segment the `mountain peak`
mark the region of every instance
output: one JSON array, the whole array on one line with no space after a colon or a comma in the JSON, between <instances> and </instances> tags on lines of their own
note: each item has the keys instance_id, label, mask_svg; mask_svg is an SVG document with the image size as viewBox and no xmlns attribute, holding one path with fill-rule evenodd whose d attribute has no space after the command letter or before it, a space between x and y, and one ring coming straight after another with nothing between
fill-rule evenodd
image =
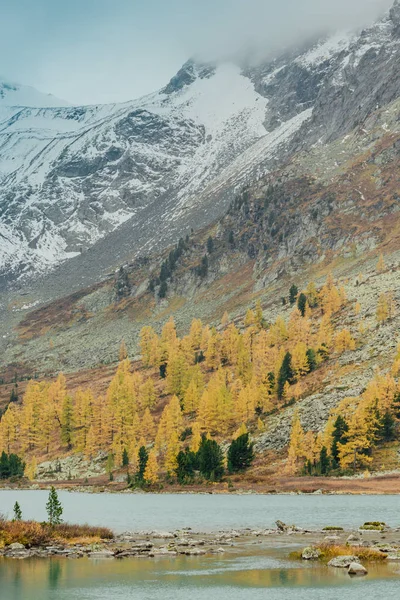
<instances>
[{"instance_id":1,"label":"mountain peak","mask_svg":"<svg viewBox=\"0 0 400 600\"><path fill-rule=\"evenodd\" d=\"M169 94L178 91L191 84L198 78L203 79L211 77L215 73L216 67L212 64L198 62L193 59L189 59L178 72L163 89L162 92Z\"/></svg>"}]
</instances>

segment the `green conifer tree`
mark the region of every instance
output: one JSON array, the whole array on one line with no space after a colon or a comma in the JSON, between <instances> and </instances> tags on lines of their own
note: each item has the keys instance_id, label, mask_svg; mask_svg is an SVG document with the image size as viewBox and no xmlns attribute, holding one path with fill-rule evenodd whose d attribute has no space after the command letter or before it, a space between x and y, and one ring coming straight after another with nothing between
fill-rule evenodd
<instances>
[{"instance_id":1,"label":"green conifer tree","mask_svg":"<svg viewBox=\"0 0 400 600\"><path fill-rule=\"evenodd\" d=\"M144 482L144 474L146 469L148 458L148 453L145 447L146 446L141 446L138 453L138 461L137 480L140 484Z\"/></svg>"},{"instance_id":2,"label":"green conifer tree","mask_svg":"<svg viewBox=\"0 0 400 600\"><path fill-rule=\"evenodd\" d=\"M22 519L22 512L20 506L18 502L15 502L13 509L14 514L13 519L13 521L21 521Z\"/></svg>"},{"instance_id":3,"label":"green conifer tree","mask_svg":"<svg viewBox=\"0 0 400 600\"><path fill-rule=\"evenodd\" d=\"M320 471L321 475L327 475L329 471L330 467L330 460L329 460L327 448L323 446L320 452L320 458L319 463L320 461Z\"/></svg>"},{"instance_id":4,"label":"green conifer tree","mask_svg":"<svg viewBox=\"0 0 400 600\"><path fill-rule=\"evenodd\" d=\"M62 518L63 509L61 503L58 498L58 495L53 485L50 490L48 501L46 505L46 509L48 516L48 521L51 526L57 525L62 523Z\"/></svg>"},{"instance_id":5,"label":"green conifer tree","mask_svg":"<svg viewBox=\"0 0 400 600\"><path fill-rule=\"evenodd\" d=\"M228 450L228 469L230 473L233 473L245 470L249 467L254 459L254 455L253 444L249 440L249 434L247 433L241 435L235 440L233 440Z\"/></svg>"},{"instance_id":6,"label":"green conifer tree","mask_svg":"<svg viewBox=\"0 0 400 600\"><path fill-rule=\"evenodd\" d=\"M295 376L294 371L292 367L292 359L291 355L288 351L284 357L278 376L277 389L278 398L281 399L283 398L285 383L293 384L295 381Z\"/></svg>"},{"instance_id":7,"label":"green conifer tree","mask_svg":"<svg viewBox=\"0 0 400 600\"><path fill-rule=\"evenodd\" d=\"M294 284L291 285L289 292L289 301L291 305L295 304L298 292L298 289L296 285Z\"/></svg>"},{"instance_id":8,"label":"green conifer tree","mask_svg":"<svg viewBox=\"0 0 400 600\"><path fill-rule=\"evenodd\" d=\"M307 305L307 298L305 294L303 293L302 293L298 296L297 305L297 306L302 316L303 316L304 318Z\"/></svg>"},{"instance_id":9,"label":"green conifer tree","mask_svg":"<svg viewBox=\"0 0 400 600\"><path fill-rule=\"evenodd\" d=\"M348 427L347 423L343 417L339 415L336 420L334 424L334 428L332 434L333 440L332 442L331 455L335 465L339 465L339 444L345 444L347 441L346 433L348 432Z\"/></svg>"},{"instance_id":10,"label":"green conifer tree","mask_svg":"<svg viewBox=\"0 0 400 600\"><path fill-rule=\"evenodd\" d=\"M124 448L122 456L122 466L125 467L129 466L129 457L128 452L126 448Z\"/></svg>"},{"instance_id":11,"label":"green conifer tree","mask_svg":"<svg viewBox=\"0 0 400 600\"><path fill-rule=\"evenodd\" d=\"M198 452L198 463L200 472L206 479L214 481L219 480L222 476L224 472L222 450L216 441L207 439L204 434Z\"/></svg>"}]
</instances>

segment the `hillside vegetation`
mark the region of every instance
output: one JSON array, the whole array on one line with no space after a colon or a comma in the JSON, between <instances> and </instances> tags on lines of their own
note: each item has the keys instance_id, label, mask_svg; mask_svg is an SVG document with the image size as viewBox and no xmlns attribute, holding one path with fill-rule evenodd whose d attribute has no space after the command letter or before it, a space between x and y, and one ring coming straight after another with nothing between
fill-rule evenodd
<instances>
[{"instance_id":1,"label":"hillside vegetation","mask_svg":"<svg viewBox=\"0 0 400 600\"><path fill-rule=\"evenodd\" d=\"M356 354L363 346L370 327L364 316L360 302L349 301L344 287L329 274L320 289L312 281L301 291L293 284L281 301L284 312L271 322L267 318L260 301L247 311L243 321L234 324L226 312L217 328L205 325L198 319L193 320L187 335L178 337L173 318L168 318L159 336L150 325L143 327L140 334L141 360L132 362L127 358L127 347L123 340L120 349L120 362L105 394L94 394L90 384L71 393L62 374L51 382L30 380L21 402L10 402L0 421L0 450L22 456L27 464L26 474L34 480L39 462L79 452L90 460L104 452L109 474L125 466L130 474L140 474L139 482L150 486L176 479L182 483L202 483L195 457L208 439L215 442L216 452L221 454L216 470L205 470L206 478L219 479L229 465L223 456L232 440L250 436L256 443L258 468L265 454L261 441L268 437L274 422L289 411L294 411L294 417L286 416L291 425L287 458L278 453L274 458L284 461L284 471L288 476L340 474L364 470L371 466L375 449L397 438L397 421L400 416L400 388L397 382L400 366L400 352L393 356L393 367L383 374L377 372L361 395L339 399L328 415L327 422L314 429L301 426L299 415L303 401L322 389L329 369L340 371L339 363L344 358L349 373ZM392 292L377 295L374 319L377 330L392 322L396 314L396 304ZM381 254L376 265L376 276L381 276L387 268Z\"/></svg>"}]
</instances>

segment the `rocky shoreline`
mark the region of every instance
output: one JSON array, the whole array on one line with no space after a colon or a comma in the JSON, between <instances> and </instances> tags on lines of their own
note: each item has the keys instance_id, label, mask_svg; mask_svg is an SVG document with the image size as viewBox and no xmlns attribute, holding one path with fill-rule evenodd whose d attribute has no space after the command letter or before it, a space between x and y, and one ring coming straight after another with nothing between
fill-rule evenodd
<instances>
[{"instance_id":1,"label":"rocky shoreline","mask_svg":"<svg viewBox=\"0 0 400 600\"><path fill-rule=\"evenodd\" d=\"M75 559L81 558L96 559L153 558L159 557L200 556L230 553L235 554L261 552L268 549L287 547L289 558L289 549L299 548L299 558L305 561L320 560L321 552L317 549L321 546L348 547L348 555L335 558L327 564L333 567L347 567L358 562L357 552L369 548L382 554L383 560L400 561L400 528L392 529L388 527L370 530L365 529L347 530L331 527L315 530L308 530L293 526L288 526L277 520L277 527L273 529L262 529L258 530L246 529L211 532L196 532L188 528L176 531L128 532L117 535L112 539L94 543L79 543L71 544L56 542L42 546L26 547L22 544L15 543L0 549L0 557L15 559L40 558L49 558L53 557Z\"/></svg>"}]
</instances>

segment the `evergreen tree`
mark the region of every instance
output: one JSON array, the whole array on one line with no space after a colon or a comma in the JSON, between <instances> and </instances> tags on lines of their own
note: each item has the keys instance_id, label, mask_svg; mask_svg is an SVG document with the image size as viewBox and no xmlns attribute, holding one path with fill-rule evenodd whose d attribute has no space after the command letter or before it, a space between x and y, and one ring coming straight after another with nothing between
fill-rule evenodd
<instances>
[{"instance_id":1,"label":"evergreen tree","mask_svg":"<svg viewBox=\"0 0 400 600\"><path fill-rule=\"evenodd\" d=\"M124 448L122 456L122 466L125 467L129 466L129 457L128 452L126 448Z\"/></svg>"},{"instance_id":2,"label":"evergreen tree","mask_svg":"<svg viewBox=\"0 0 400 600\"><path fill-rule=\"evenodd\" d=\"M25 464L19 456L15 454L11 453L9 456L9 463L10 477L20 477L24 476Z\"/></svg>"},{"instance_id":3,"label":"evergreen tree","mask_svg":"<svg viewBox=\"0 0 400 600\"><path fill-rule=\"evenodd\" d=\"M15 387L13 387L10 394L10 403L13 402L17 402L18 400L18 395L17 388Z\"/></svg>"},{"instance_id":4,"label":"evergreen tree","mask_svg":"<svg viewBox=\"0 0 400 600\"><path fill-rule=\"evenodd\" d=\"M307 296L303 293L302 293L298 296L297 305L297 306L302 316L304 317L305 315L307 304Z\"/></svg>"},{"instance_id":5,"label":"evergreen tree","mask_svg":"<svg viewBox=\"0 0 400 600\"><path fill-rule=\"evenodd\" d=\"M11 477L22 477L24 474L25 464L20 457L12 453L8 455L4 450L0 457L0 479L7 479Z\"/></svg>"},{"instance_id":6,"label":"evergreen tree","mask_svg":"<svg viewBox=\"0 0 400 600\"><path fill-rule=\"evenodd\" d=\"M118 273L114 287L117 300L119 300L130 295L131 289L131 285L129 281L128 275L122 265Z\"/></svg>"},{"instance_id":7,"label":"evergreen tree","mask_svg":"<svg viewBox=\"0 0 400 600\"><path fill-rule=\"evenodd\" d=\"M253 444L249 442L249 433L245 433L239 436L236 440L233 440L228 450L228 469L230 473L233 473L245 470L250 466L254 458Z\"/></svg>"},{"instance_id":8,"label":"evergreen tree","mask_svg":"<svg viewBox=\"0 0 400 600\"><path fill-rule=\"evenodd\" d=\"M346 435L349 429L348 425L344 418L340 414L335 421L333 430L332 435L332 440L331 454L334 461L337 465L339 462L339 444L345 444L347 441L347 437Z\"/></svg>"},{"instance_id":9,"label":"evergreen tree","mask_svg":"<svg viewBox=\"0 0 400 600\"><path fill-rule=\"evenodd\" d=\"M198 454L198 459L199 469L201 473L206 479L215 481L220 479L224 472L222 450L216 441L207 439L205 435L203 435Z\"/></svg>"},{"instance_id":10,"label":"evergreen tree","mask_svg":"<svg viewBox=\"0 0 400 600\"><path fill-rule=\"evenodd\" d=\"M295 304L298 293L298 289L296 285L294 284L291 285L289 292L289 301L291 305Z\"/></svg>"},{"instance_id":11,"label":"evergreen tree","mask_svg":"<svg viewBox=\"0 0 400 600\"><path fill-rule=\"evenodd\" d=\"M228 236L228 241L231 246L235 245L234 244L234 234L232 230L230 230Z\"/></svg>"},{"instance_id":12,"label":"evergreen tree","mask_svg":"<svg viewBox=\"0 0 400 600\"><path fill-rule=\"evenodd\" d=\"M319 461L320 465L320 472L323 476L324 475L328 474L330 467L330 460L329 460L327 448L324 446L321 448Z\"/></svg>"},{"instance_id":13,"label":"evergreen tree","mask_svg":"<svg viewBox=\"0 0 400 600\"><path fill-rule=\"evenodd\" d=\"M186 483L192 479L196 470L198 465L197 454L189 450L189 448L186 448L185 451L180 451L177 456L177 466L175 472L177 476L178 482L182 484Z\"/></svg>"},{"instance_id":14,"label":"evergreen tree","mask_svg":"<svg viewBox=\"0 0 400 600\"><path fill-rule=\"evenodd\" d=\"M207 241L207 251L210 255L213 252L214 248L214 242L212 237L210 236Z\"/></svg>"},{"instance_id":15,"label":"evergreen tree","mask_svg":"<svg viewBox=\"0 0 400 600\"><path fill-rule=\"evenodd\" d=\"M138 462L137 479L139 483L143 483L144 481L144 475L146 468L148 460L148 453L145 447L141 446L138 453Z\"/></svg>"},{"instance_id":16,"label":"evergreen tree","mask_svg":"<svg viewBox=\"0 0 400 600\"><path fill-rule=\"evenodd\" d=\"M284 395L285 386L286 382L292 385L295 381L295 377L294 372L292 366L292 358L290 353L286 352L281 366L279 372L277 386L277 390L278 398L282 399Z\"/></svg>"},{"instance_id":17,"label":"evergreen tree","mask_svg":"<svg viewBox=\"0 0 400 600\"><path fill-rule=\"evenodd\" d=\"M18 502L15 502L13 510L14 514L13 519L13 521L21 521L22 519L22 512L20 506Z\"/></svg>"},{"instance_id":18,"label":"evergreen tree","mask_svg":"<svg viewBox=\"0 0 400 600\"><path fill-rule=\"evenodd\" d=\"M165 283L168 278L169 278L171 274L169 266L167 262L163 262L161 266L159 280L163 283Z\"/></svg>"},{"instance_id":19,"label":"evergreen tree","mask_svg":"<svg viewBox=\"0 0 400 600\"><path fill-rule=\"evenodd\" d=\"M209 263L207 255L204 255L203 257L200 265L196 267L196 274L203 278L207 276Z\"/></svg>"},{"instance_id":20,"label":"evergreen tree","mask_svg":"<svg viewBox=\"0 0 400 600\"><path fill-rule=\"evenodd\" d=\"M395 436L395 423L394 419L392 415L389 411L386 411L382 419L381 436L384 441L392 441Z\"/></svg>"},{"instance_id":21,"label":"evergreen tree","mask_svg":"<svg viewBox=\"0 0 400 600\"><path fill-rule=\"evenodd\" d=\"M318 366L316 353L313 348L309 348L306 353L309 370L311 372L315 370L316 370L317 366Z\"/></svg>"},{"instance_id":22,"label":"evergreen tree","mask_svg":"<svg viewBox=\"0 0 400 600\"><path fill-rule=\"evenodd\" d=\"M10 471L9 460L8 456L5 451L3 451L0 458L0 479L8 479L10 476Z\"/></svg>"},{"instance_id":23,"label":"evergreen tree","mask_svg":"<svg viewBox=\"0 0 400 600\"><path fill-rule=\"evenodd\" d=\"M62 517L63 509L61 504L58 498L58 495L53 485L50 490L48 501L46 505L46 509L48 516L48 521L51 526L57 525L62 523Z\"/></svg>"},{"instance_id":24,"label":"evergreen tree","mask_svg":"<svg viewBox=\"0 0 400 600\"><path fill-rule=\"evenodd\" d=\"M159 293L158 294L160 299L162 299L166 297L168 289L168 285L167 285L166 281L162 281L159 289Z\"/></svg>"}]
</instances>

